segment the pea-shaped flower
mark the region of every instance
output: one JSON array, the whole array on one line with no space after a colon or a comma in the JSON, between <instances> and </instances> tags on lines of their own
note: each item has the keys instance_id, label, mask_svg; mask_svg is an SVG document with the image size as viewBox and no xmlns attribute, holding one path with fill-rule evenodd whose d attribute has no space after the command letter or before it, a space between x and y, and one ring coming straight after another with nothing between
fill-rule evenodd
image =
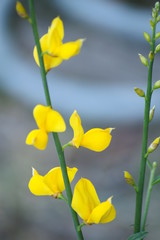
<instances>
[{"instance_id":1,"label":"pea-shaped flower","mask_svg":"<svg viewBox=\"0 0 160 240\"><path fill-rule=\"evenodd\" d=\"M43 176L38 173L35 169L32 169L32 175L33 175L29 182L29 185L28 185L31 192L33 194L37 196L52 196L56 198L65 190L65 187L61 169L60 167L56 167L52 169L47 173L47 174ZM71 168L67 167L67 171L70 183L71 183L78 169L76 168Z\"/></svg>"},{"instance_id":2,"label":"pea-shaped flower","mask_svg":"<svg viewBox=\"0 0 160 240\"><path fill-rule=\"evenodd\" d=\"M111 202L112 197L103 202L100 202L95 189L93 185L90 180L83 178L82 177L76 185L74 190L72 202L71 206L83 220L85 224L100 224L98 223L104 224L110 222L114 220L116 216L116 212L114 207Z\"/></svg>"},{"instance_id":3,"label":"pea-shaped flower","mask_svg":"<svg viewBox=\"0 0 160 240\"><path fill-rule=\"evenodd\" d=\"M40 40L40 43L43 56L44 64L46 72L50 70L52 68L56 67L61 64L63 60L67 60L76 55L79 54L83 41L83 39L79 39L75 41L71 42L63 43L64 33L64 29L62 20L58 17L56 17L52 22L50 28L49 26L48 33L44 34ZM33 53L34 58L37 64L39 65L39 60L37 51L37 47L35 46Z\"/></svg>"},{"instance_id":4,"label":"pea-shaped flower","mask_svg":"<svg viewBox=\"0 0 160 240\"><path fill-rule=\"evenodd\" d=\"M73 130L74 134L73 139L67 144L69 145L77 147L75 148L83 147L87 148L93 151L99 152L105 150L109 145L112 139L111 132L114 129L112 128L108 128L104 129L98 128L94 128L90 130L85 133L81 124L81 120L77 112L78 111L74 111L70 118L70 124Z\"/></svg>"},{"instance_id":5,"label":"pea-shaped flower","mask_svg":"<svg viewBox=\"0 0 160 240\"><path fill-rule=\"evenodd\" d=\"M33 115L39 129L35 129L31 131L28 135L26 139L26 144L31 145L32 145L38 149L40 150L44 150L46 148L48 140L48 133L51 132L64 132L66 128L65 122L59 112L58 112L54 110L49 106L38 105L34 108L33 113Z\"/></svg>"}]
</instances>

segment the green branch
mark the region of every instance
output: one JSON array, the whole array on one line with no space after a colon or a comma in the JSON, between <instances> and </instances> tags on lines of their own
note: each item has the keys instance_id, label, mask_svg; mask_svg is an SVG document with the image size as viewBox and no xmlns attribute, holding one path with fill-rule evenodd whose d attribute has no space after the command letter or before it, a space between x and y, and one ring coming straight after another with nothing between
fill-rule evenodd
<instances>
[{"instance_id":1,"label":"green branch","mask_svg":"<svg viewBox=\"0 0 160 240\"><path fill-rule=\"evenodd\" d=\"M147 91L145 99L144 121L143 128L143 135L142 150L140 167L139 178L138 187L138 191L136 195L136 201L135 218L134 233L137 233L141 231L141 219L142 211L143 195L145 176L147 157L146 153L147 153L148 138L149 122L149 117L151 100L152 92L152 72L154 59L155 47L155 34L156 30L157 18L159 10L159 4L156 6L155 4L154 14L152 14L153 16L153 21L151 21L152 25L152 30L153 30L152 34L151 49L150 55L152 58L150 57L150 61L148 69L148 76Z\"/></svg>"},{"instance_id":2,"label":"green branch","mask_svg":"<svg viewBox=\"0 0 160 240\"><path fill-rule=\"evenodd\" d=\"M76 213L72 208L71 205L72 197L72 193L70 184L67 172L67 168L66 166L65 159L61 144L57 133L53 133L53 136L56 147L63 176L68 202L74 224L78 239L81 240L83 240L83 236L81 230L78 229L79 223L78 217ZM46 99L46 102L48 106L52 106L47 82L46 73L43 60L43 57L39 40L39 35L38 33L36 20L35 13L34 0L29 0L29 4L31 21L32 28L35 41L38 53L41 74L42 80L43 85Z\"/></svg>"},{"instance_id":3,"label":"green branch","mask_svg":"<svg viewBox=\"0 0 160 240\"><path fill-rule=\"evenodd\" d=\"M153 184L155 173L157 167L157 163L155 162L153 162L152 169L150 173L150 177L148 187L147 193L145 206L144 210L144 214L142 224L142 231L146 230L145 229L147 217L148 213L150 200L151 196L151 192L152 190Z\"/></svg>"}]
</instances>

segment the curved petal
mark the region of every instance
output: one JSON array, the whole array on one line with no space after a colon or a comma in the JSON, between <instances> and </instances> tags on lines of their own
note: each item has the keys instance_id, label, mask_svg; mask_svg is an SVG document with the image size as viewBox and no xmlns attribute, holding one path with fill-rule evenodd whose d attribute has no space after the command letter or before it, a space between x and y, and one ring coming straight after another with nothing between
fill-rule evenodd
<instances>
[{"instance_id":1,"label":"curved petal","mask_svg":"<svg viewBox=\"0 0 160 240\"><path fill-rule=\"evenodd\" d=\"M74 136L71 142L73 146L77 147L78 148L79 148L84 132L81 124L81 120L77 112L78 111L74 111L70 118L70 124L73 130L74 134Z\"/></svg>"},{"instance_id":2,"label":"curved petal","mask_svg":"<svg viewBox=\"0 0 160 240\"><path fill-rule=\"evenodd\" d=\"M62 20L58 17L57 17L52 21L51 25L48 30L48 43L47 41L48 47L48 51L54 55L56 54L56 50L61 44L62 46L62 42L64 35L64 31L63 24Z\"/></svg>"},{"instance_id":3,"label":"curved petal","mask_svg":"<svg viewBox=\"0 0 160 240\"><path fill-rule=\"evenodd\" d=\"M111 129L110 128L104 129L97 128L93 128L84 134L82 140L80 144L80 146L87 148L94 151L99 152L105 150L109 145L112 137L110 133L111 131Z\"/></svg>"},{"instance_id":4,"label":"curved petal","mask_svg":"<svg viewBox=\"0 0 160 240\"><path fill-rule=\"evenodd\" d=\"M63 60L60 57L49 55L48 50L48 34L45 34L40 40L41 49L43 54L43 59L46 72L47 72L52 68L56 67L61 64ZM36 62L38 66L40 66L39 61L37 49L37 47L35 46L33 51L33 55Z\"/></svg>"},{"instance_id":5,"label":"curved petal","mask_svg":"<svg viewBox=\"0 0 160 240\"><path fill-rule=\"evenodd\" d=\"M114 220L116 216L116 212L114 207L111 202L111 198L110 197L107 201L100 203L97 207L96 206L93 210L87 222L89 224L95 223L96 224L100 223L104 224L110 222Z\"/></svg>"},{"instance_id":6,"label":"curved petal","mask_svg":"<svg viewBox=\"0 0 160 240\"><path fill-rule=\"evenodd\" d=\"M45 128L47 132L64 132L66 130L66 126L64 120L60 114L60 113L52 109L50 109L47 115L46 121L46 125Z\"/></svg>"},{"instance_id":7,"label":"curved petal","mask_svg":"<svg viewBox=\"0 0 160 240\"><path fill-rule=\"evenodd\" d=\"M90 180L83 178L81 178L76 185L74 191L71 206L86 223L91 213L96 206L100 204L100 202L95 189L93 185Z\"/></svg>"},{"instance_id":8,"label":"curved petal","mask_svg":"<svg viewBox=\"0 0 160 240\"><path fill-rule=\"evenodd\" d=\"M34 129L36 130L32 130L28 135L26 139L26 144L28 145L32 145L38 149L40 150L44 150L46 148L48 140L48 135L44 130L38 129Z\"/></svg>"},{"instance_id":9,"label":"curved petal","mask_svg":"<svg viewBox=\"0 0 160 240\"><path fill-rule=\"evenodd\" d=\"M36 106L33 111L33 114L38 127L43 130L47 132L61 132L65 131L66 127L65 123L61 115L57 111L53 110L50 106L47 106L41 105L40 104Z\"/></svg>"},{"instance_id":10,"label":"curved petal","mask_svg":"<svg viewBox=\"0 0 160 240\"><path fill-rule=\"evenodd\" d=\"M83 39L78 39L80 40L77 40L73 42L69 42L62 45L61 45L57 51L57 56L58 56L64 60L67 60L72 57L78 54L79 54L83 41Z\"/></svg>"},{"instance_id":11,"label":"curved petal","mask_svg":"<svg viewBox=\"0 0 160 240\"><path fill-rule=\"evenodd\" d=\"M33 175L29 182L28 186L32 194L39 196L43 196L48 195L50 196L54 194L53 193L44 182L43 179L44 181L44 177L40 175L39 174L35 169L32 169Z\"/></svg>"},{"instance_id":12,"label":"curved petal","mask_svg":"<svg viewBox=\"0 0 160 240\"><path fill-rule=\"evenodd\" d=\"M33 111L33 115L38 127L41 129L46 130L46 122L47 116L49 112L51 109L51 107L50 106L46 106L39 104L37 105L36 105Z\"/></svg>"},{"instance_id":13,"label":"curved petal","mask_svg":"<svg viewBox=\"0 0 160 240\"><path fill-rule=\"evenodd\" d=\"M64 181L63 179L62 172L60 167L56 167L52 169L44 176L44 183L47 185L54 195L56 195L64 191L65 189ZM71 168L67 167L67 171L70 183L71 181L72 183L72 179L73 180L76 173L78 169L76 168Z\"/></svg>"}]
</instances>

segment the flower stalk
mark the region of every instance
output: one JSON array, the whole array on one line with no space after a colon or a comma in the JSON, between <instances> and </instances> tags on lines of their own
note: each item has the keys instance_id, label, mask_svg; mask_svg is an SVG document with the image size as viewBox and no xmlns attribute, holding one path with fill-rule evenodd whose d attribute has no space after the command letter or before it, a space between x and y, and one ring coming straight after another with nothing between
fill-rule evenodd
<instances>
[{"instance_id":1,"label":"flower stalk","mask_svg":"<svg viewBox=\"0 0 160 240\"><path fill-rule=\"evenodd\" d=\"M145 206L144 210L144 214L142 224L142 231L146 230L145 229L146 223L148 212L150 202L152 187L153 187L153 183L156 169L157 167L157 163L155 162L153 162L152 168L150 173L150 177L148 187L147 193Z\"/></svg>"},{"instance_id":2,"label":"flower stalk","mask_svg":"<svg viewBox=\"0 0 160 240\"><path fill-rule=\"evenodd\" d=\"M60 142L59 137L57 133L53 133L54 143L55 141L56 148L58 155L60 164L62 171L63 178L64 180L68 203L71 213L74 224L78 239L81 240L83 240L83 235L81 229L78 228L79 224L78 216L77 216L76 212L72 209L71 205L72 197L72 193L67 172L67 169L65 161L64 153ZM39 59L40 68L43 86L46 100L46 102L48 106L52 106L47 81L46 74L47 74L45 70L43 59L41 48L39 40L39 36L37 28L36 18L35 13L34 0L29 0L29 5L31 21L31 24L36 45Z\"/></svg>"},{"instance_id":3,"label":"flower stalk","mask_svg":"<svg viewBox=\"0 0 160 240\"><path fill-rule=\"evenodd\" d=\"M159 10L159 5L155 5L155 9L154 9L156 13L154 15L151 27L152 27L152 32L151 51L153 56L150 60L148 68L148 75L147 90L145 100L144 118L143 127L143 135L142 150L140 167L139 176L138 187L138 191L136 194L136 201L135 216L134 233L137 233L141 231L141 223L142 209L143 195L145 176L147 158L147 154L146 156L147 150L148 140L149 120L150 110L152 91L152 72L154 59L155 47L155 36L156 30L157 18Z\"/></svg>"}]
</instances>

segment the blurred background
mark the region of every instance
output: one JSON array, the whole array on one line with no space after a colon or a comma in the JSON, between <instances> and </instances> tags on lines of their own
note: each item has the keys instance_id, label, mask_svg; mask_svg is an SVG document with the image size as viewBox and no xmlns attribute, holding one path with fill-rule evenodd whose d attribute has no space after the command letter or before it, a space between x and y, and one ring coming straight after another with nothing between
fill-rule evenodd
<instances>
[{"instance_id":1,"label":"blurred background","mask_svg":"<svg viewBox=\"0 0 160 240\"><path fill-rule=\"evenodd\" d=\"M145 89L147 77L146 68L139 62L138 53L148 56L149 46L144 39L143 32L151 32L149 22L151 15L151 10L155 1L147 0L136 1L106 0L60 0L48 1L41 0L36 2L36 11L40 37L46 32L53 18L60 16L64 23L65 35L64 42L75 40L79 38L86 38L80 54L69 61L64 62L57 68L49 72L47 77L54 108L60 111L65 119L68 127L66 134L59 134L63 145L72 138L72 131L68 123L69 117L76 108L80 115L85 131L93 127L115 127L111 144L107 150L101 153L96 153L83 149L65 149L66 161L69 166L76 166L79 170L73 183L72 188L81 176L89 178L95 186L101 202L113 195L113 202L117 211L117 217L114 222L108 224L88 227L83 228L85 239L99 240L108 239L126 239L133 232L135 195L134 190L126 184L123 178L123 171L127 170L134 176L137 181L141 151L143 112L144 105L143 100L136 96L133 90L135 86ZM0 122L1 126L0 131L0 239L5 240L51 240L76 239L69 211L64 202L47 197L35 197L29 192L28 183L31 176L31 166L37 169L42 175L55 166L59 165L57 155L51 138L46 150L42 152L25 145L25 139L29 131L36 127L32 114L32 110L37 103L45 104L45 100L39 70L32 56L34 41L31 29L27 21L20 19L15 12L15 1L9 0L0 0ZM160 213L159 209L160 193L158 184L153 190L153 196L150 207L147 229L150 233L146 239L159 240L160 229L159 220ZM152 106L156 105L155 117L150 126L149 142L160 135L160 92L156 90L152 100ZM155 62L153 78L154 82L160 79L160 59L158 55ZM158 172L160 167L159 149L152 156L152 161L158 161ZM23 1L24 6L28 9L28 1Z\"/></svg>"}]
</instances>

